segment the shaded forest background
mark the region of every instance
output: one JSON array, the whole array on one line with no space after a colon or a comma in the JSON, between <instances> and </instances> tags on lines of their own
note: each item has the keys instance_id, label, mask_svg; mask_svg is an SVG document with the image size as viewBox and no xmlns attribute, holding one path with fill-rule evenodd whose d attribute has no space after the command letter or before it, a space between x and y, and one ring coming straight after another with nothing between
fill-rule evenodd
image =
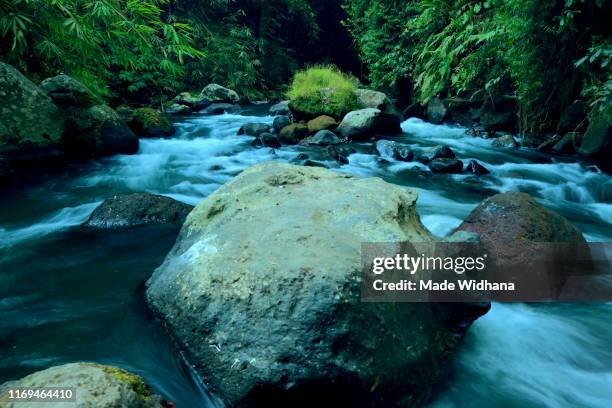
<instances>
[{"instance_id":1,"label":"shaded forest background","mask_svg":"<svg viewBox=\"0 0 612 408\"><path fill-rule=\"evenodd\" d=\"M287 85L295 71L311 64L333 64L357 77L364 85L390 93L403 106L427 103L433 96L470 99L476 95L503 96L515 104L522 132L544 132L555 128L563 112L578 101L590 112L609 109L612 91L610 24L610 2L601 0L492 0L480 1L458 0L274 0L0 0L0 58L14 65L35 81L63 72L75 77L112 103L157 103L186 90L198 90L208 83L215 82L234 89L250 100L283 98Z\"/></svg>"}]
</instances>

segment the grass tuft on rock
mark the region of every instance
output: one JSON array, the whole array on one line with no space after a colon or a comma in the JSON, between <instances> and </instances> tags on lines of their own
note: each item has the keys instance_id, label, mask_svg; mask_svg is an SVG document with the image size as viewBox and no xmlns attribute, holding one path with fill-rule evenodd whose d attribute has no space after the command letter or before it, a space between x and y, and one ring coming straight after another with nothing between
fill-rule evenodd
<instances>
[{"instance_id":1,"label":"grass tuft on rock","mask_svg":"<svg viewBox=\"0 0 612 408\"><path fill-rule=\"evenodd\" d=\"M328 115L339 119L349 112L359 108L356 92L357 86L357 80L353 77L344 73L332 66L316 66L297 72L294 76L287 94L290 100L290 108L298 117L311 118L323 115Z\"/></svg>"},{"instance_id":2,"label":"grass tuft on rock","mask_svg":"<svg viewBox=\"0 0 612 408\"><path fill-rule=\"evenodd\" d=\"M94 363L84 363L87 365L93 366L100 369L117 380L128 385L133 391L145 400L149 398L152 394L151 388L146 384L142 378L125 370L121 369L121 368Z\"/></svg>"}]
</instances>

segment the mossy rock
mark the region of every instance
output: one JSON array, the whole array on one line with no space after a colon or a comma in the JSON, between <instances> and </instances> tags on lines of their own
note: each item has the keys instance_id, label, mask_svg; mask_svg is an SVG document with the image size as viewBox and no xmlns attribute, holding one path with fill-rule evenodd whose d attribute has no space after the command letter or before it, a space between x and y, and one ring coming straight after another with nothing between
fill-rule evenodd
<instances>
[{"instance_id":1,"label":"mossy rock","mask_svg":"<svg viewBox=\"0 0 612 408\"><path fill-rule=\"evenodd\" d=\"M311 120L307 122L309 133L314 134L322 130L333 130L337 127L338 123L335 119L329 116L323 115Z\"/></svg>"},{"instance_id":2,"label":"mossy rock","mask_svg":"<svg viewBox=\"0 0 612 408\"><path fill-rule=\"evenodd\" d=\"M85 85L73 78L64 74L48 78L41 82L40 89L46 93L58 107L89 107L102 101L92 93Z\"/></svg>"},{"instance_id":3,"label":"mossy rock","mask_svg":"<svg viewBox=\"0 0 612 408\"><path fill-rule=\"evenodd\" d=\"M133 131L138 135L142 137L166 137L174 134L175 130L172 124L165 116L154 109L150 108L139 108L133 111L128 124Z\"/></svg>"}]
</instances>

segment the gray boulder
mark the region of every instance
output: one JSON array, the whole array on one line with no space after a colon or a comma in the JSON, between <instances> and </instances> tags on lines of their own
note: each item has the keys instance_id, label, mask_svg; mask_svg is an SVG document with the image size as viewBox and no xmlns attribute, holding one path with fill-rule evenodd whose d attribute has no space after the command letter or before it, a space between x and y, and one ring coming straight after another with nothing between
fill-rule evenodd
<instances>
[{"instance_id":1,"label":"gray boulder","mask_svg":"<svg viewBox=\"0 0 612 408\"><path fill-rule=\"evenodd\" d=\"M189 107L193 111L197 111L205 108L211 104L211 101L204 96L200 94L194 94L190 92L182 92L173 99L172 102L173 104L177 104Z\"/></svg>"},{"instance_id":2,"label":"gray boulder","mask_svg":"<svg viewBox=\"0 0 612 408\"><path fill-rule=\"evenodd\" d=\"M395 106L391 100L383 93L378 91L363 89L357 89L356 92L359 104L364 108L372 108L379 109L382 113L382 123L389 128L388 133L399 133L401 130L400 126L401 122L402 114Z\"/></svg>"},{"instance_id":3,"label":"gray boulder","mask_svg":"<svg viewBox=\"0 0 612 408\"><path fill-rule=\"evenodd\" d=\"M292 123L290 116L286 115L279 115L275 117L273 121L272 126L276 133L280 133L281 130Z\"/></svg>"},{"instance_id":4,"label":"gray boulder","mask_svg":"<svg viewBox=\"0 0 612 408\"><path fill-rule=\"evenodd\" d=\"M456 159L442 158L432 160L428 163L428 167L434 172L439 173L461 173L463 169L463 165L462 161Z\"/></svg>"},{"instance_id":5,"label":"gray boulder","mask_svg":"<svg viewBox=\"0 0 612 408\"><path fill-rule=\"evenodd\" d=\"M244 135L253 136L257 137L263 133L269 133L272 129L269 124L259 123L249 123L242 125L238 131L238 135Z\"/></svg>"},{"instance_id":6,"label":"gray boulder","mask_svg":"<svg viewBox=\"0 0 612 408\"><path fill-rule=\"evenodd\" d=\"M191 112L191 108L189 106L181 104L176 103L172 103L170 106L165 109L165 113L172 114L184 114L189 113Z\"/></svg>"},{"instance_id":7,"label":"gray boulder","mask_svg":"<svg viewBox=\"0 0 612 408\"><path fill-rule=\"evenodd\" d=\"M170 403L153 394L150 388L141 377L119 368L92 363L71 363L35 372L18 380L5 383L0 386L0 394L7 392L9 388L47 388L54 387L71 388L75 399L71 401L59 402L10 402L2 401L2 408L45 408L62 407L85 408L157 408L168 407Z\"/></svg>"},{"instance_id":8,"label":"gray boulder","mask_svg":"<svg viewBox=\"0 0 612 408\"><path fill-rule=\"evenodd\" d=\"M134 227L145 225L158 224L166 224L180 226L193 208L193 206L180 202L168 197L144 193L136 193L132 194L115 196L107 199L94 210L83 226L93 228L104 228L102 229Z\"/></svg>"},{"instance_id":9,"label":"gray boulder","mask_svg":"<svg viewBox=\"0 0 612 408\"><path fill-rule=\"evenodd\" d=\"M429 122L436 124L441 124L448 117L449 113L448 108L443 101L436 97L434 97L428 103L426 112L427 116Z\"/></svg>"},{"instance_id":10,"label":"gray boulder","mask_svg":"<svg viewBox=\"0 0 612 408\"><path fill-rule=\"evenodd\" d=\"M290 115L291 111L289 107L289 102L288 100L286 101L282 101L278 103L271 106L269 110L269 112L272 116L283 115Z\"/></svg>"},{"instance_id":11,"label":"gray boulder","mask_svg":"<svg viewBox=\"0 0 612 408\"><path fill-rule=\"evenodd\" d=\"M416 210L417 192L373 178L363 179L315 167L301 167L278 162L269 162L249 168L202 201L187 219L173 249L147 283L146 297L151 308L164 319L169 330L187 352L199 373L206 379L211 391L224 399L228 406L329 406L330 398L342 406L386 406L413 407L423 403L432 395L434 385L445 373L445 365L455 352L468 326L480 313L457 314L451 324L429 304L401 303L369 303L360 301L361 242L426 242L435 239L422 225Z\"/></svg>"},{"instance_id":12,"label":"gray boulder","mask_svg":"<svg viewBox=\"0 0 612 408\"><path fill-rule=\"evenodd\" d=\"M437 145L420 154L417 158L417 160L423 163L428 163L433 160L442 158L453 159L456 157L454 152L448 147L443 145Z\"/></svg>"},{"instance_id":13,"label":"gray boulder","mask_svg":"<svg viewBox=\"0 0 612 408\"><path fill-rule=\"evenodd\" d=\"M396 160L403 161L412 161L414 157L414 153L410 149L409 147L403 144L393 141L385 140L381 140L377 142L376 147L377 150L382 157L392 158Z\"/></svg>"},{"instance_id":14,"label":"gray boulder","mask_svg":"<svg viewBox=\"0 0 612 408\"><path fill-rule=\"evenodd\" d=\"M65 74L62 74L57 76L45 79L41 82L40 87L54 102L57 106L64 107L89 107L100 102L87 87L75 79Z\"/></svg>"},{"instance_id":15,"label":"gray boulder","mask_svg":"<svg viewBox=\"0 0 612 408\"><path fill-rule=\"evenodd\" d=\"M206 99L212 103L230 103L235 104L239 102L240 98L238 94L233 90L224 87L218 84L212 83L208 85L201 91L200 96L201 97Z\"/></svg>"},{"instance_id":16,"label":"gray boulder","mask_svg":"<svg viewBox=\"0 0 612 408\"><path fill-rule=\"evenodd\" d=\"M199 113L211 115L219 115L225 113L230 113L238 111L241 107L238 105L227 103L214 103L199 112Z\"/></svg>"},{"instance_id":17,"label":"gray boulder","mask_svg":"<svg viewBox=\"0 0 612 408\"><path fill-rule=\"evenodd\" d=\"M395 124L387 121L380 110L375 108L366 108L350 112L344 116L342 121L336 130L336 133L343 137L350 139L363 139L380 134L385 134L400 133L399 122Z\"/></svg>"},{"instance_id":18,"label":"gray boulder","mask_svg":"<svg viewBox=\"0 0 612 408\"><path fill-rule=\"evenodd\" d=\"M299 144L301 145L314 146L325 146L332 145L341 144L345 141L339 137L334 133L328 130L320 130L314 135L301 140Z\"/></svg>"}]
</instances>

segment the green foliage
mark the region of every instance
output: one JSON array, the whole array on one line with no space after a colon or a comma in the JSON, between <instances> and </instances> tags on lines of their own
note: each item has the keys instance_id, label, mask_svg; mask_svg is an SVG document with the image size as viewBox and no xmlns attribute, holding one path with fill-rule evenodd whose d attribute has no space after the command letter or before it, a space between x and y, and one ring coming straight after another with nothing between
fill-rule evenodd
<instances>
[{"instance_id":1,"label":"green foliage","mask_svg":"<svg viewBox=\"0 0 612 408\"><path fill-rule=\"evenodd\" d=\"M30 75L40 77L65 72L77 78L99 95L109 95L109 83L118 86L121 82L128 91L134 92L144 89L170 90L177 87L183 64L188 58L198 58L204 55L192 46L192 28L164 11L170 0L0 0L0 55Z\"/></svg>"},{"instance_id":2,"label":"green foliage","mask_svg":"<svg viewBox=\"0 0 612 408\"><path fill-rule=\"evenodd\" d=\"M315 66L295 74L287 94L291 101L291 106L300 112L313 116L324 114L340 118L350 111L358 108L357 95L356 97L357 82L355 78L341 72L337 68L330 66Z\"/></svg>"},{"instance_id":3,"label":"green foliage","mask_svg":"<svg viewBox=\"0 0 612 408\"><path fill-rule=\"evenodd\" d=\"M400 87L409 78L415 89L414 99L424 103L436 95L469 97L482 89L490 95L503 94L516 97L522 132L536 132L554 128L563 109L581 96L596 107L610 103L610 50L610 42L605 35L608 6L602 1L572 0L422 0L403 2L392 0L348 0L346 7L349 18L346 23L357 43L362 59L370 69L369 78L373 86L408 93L412 92Z\"/></svg>"}]
</instances>

